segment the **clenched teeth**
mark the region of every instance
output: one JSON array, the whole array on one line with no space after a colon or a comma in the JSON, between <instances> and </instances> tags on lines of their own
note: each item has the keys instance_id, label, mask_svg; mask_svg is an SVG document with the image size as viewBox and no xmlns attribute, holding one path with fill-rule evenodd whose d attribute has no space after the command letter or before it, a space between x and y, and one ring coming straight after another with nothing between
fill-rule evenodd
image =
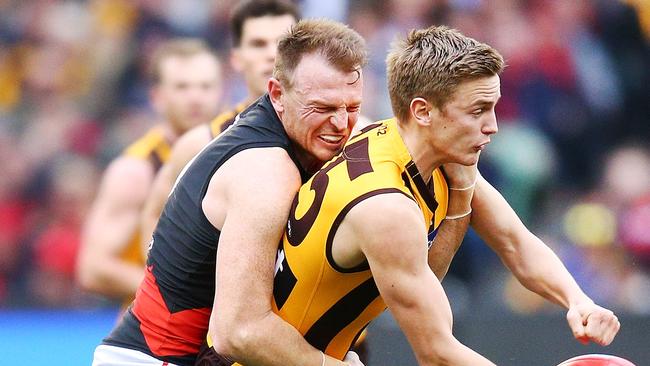
<instances>
[{"instance_id":1,"label":"clenched teeth","mask_svg":"<svg viewBox=\"0 0 650 366\"><path fill-rule=\"evenodd\" d=\"M321 135L319 137L327 142L332 143L336 143L340 142L343 138L343 136L322 135Z\"/></svg>"}]
</instances>

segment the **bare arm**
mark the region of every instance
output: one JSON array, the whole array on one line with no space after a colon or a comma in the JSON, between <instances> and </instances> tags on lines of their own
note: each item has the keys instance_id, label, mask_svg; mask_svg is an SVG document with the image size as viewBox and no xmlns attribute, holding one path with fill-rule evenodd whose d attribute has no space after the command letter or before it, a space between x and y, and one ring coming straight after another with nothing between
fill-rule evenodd
<instances>
[{"instance_id":1,"label":"bare arm","mask_svg":"<svg viewBox=\"0 0 650 366\"><path fill-rule=\"evenodd\" d=\"M447 273L452 260L459 248L469 226L470 215L461 218L450 220L444 220L439 227L438 232L428 253L428 260L429 266L439 280L442 281ZM453 193L450 198L454 195Z\"/></svg>"},{"instance_id":2,"label":"bare arm","mask_svg":"<svg viewBox=\"0 0 650 366\"><path fill-rule=\"evenodd\" d=\"M380 293L385 302L405 334L414 351L419 365L494 365L493 363L462 344L452 334L452 314L447 298L441 285L427 264L426 230L418 207L407 198L398 194L388 194L370 198L357 205L348 214L345 221L354 226L354 231L359 234L356 239L367 259Z\"/></svg>"},{"instance_id":3,"label":"bare arm","mask_svg":"<svg viewBox=\"0 0 650 366\"><path fill-rule=\"evenodd\" d=\"M449 190L448 205L446 218L441 224L432 246L429 250L428 257L429 266L436 276L442 281L448 270L451 262L461 244L469 225L471 212L471 203L478 172L476 165L470 166L464 166L452 163L450 164L445 164L443 168L447 176Z\"/></svg>"},{"instance_id":4,"label":"bare arm","mask_svg":"<svg viewBox=\"0 0 650 366\"><path fill-rule=\"evenodd\" d=\"M143 249L146 255L146 245L152 235L168 196L178 176L187 163L209 142L209 126L204 124L196 127L184 134L177 140L173 146L170 158L160 169L156 175L150 192L144 204L141 219L141 236L143 239Z\"/></svg>"},{"instance_id":5,"label":"bare arm","mask_svg":"<svg viewBox=\"0 0 650 366\"><path fill-rule=\"evenodd\" d=\"M137 233L141 209L152 180L152 169L148 162L128 157L120 157L110 164L103 177L99 191L83 229L81 247L77 267L78 280L85 289L116 298L124 298L134 294L143 277L143 267L123 260L120 255Z\"/></svg>"},{"instance_id":6,"label":"bare arm","mask_svg":"<svg viewBox=\"0 0 650 366\"><path fill-rule=\"evenodd\" d=\"M551 301L568 309L567 318L576 338L582 339L586 337L602 345L610 344L617 332L620 325L612 312L596 305L580 288L555 253L538 238L527 229L500 193L485 180L479 176L472 203L473 212L471 223L478 233L499 256L504 263L524 286Z\"/></svg>"},{"instance_id":7,"label":"bare arm","mask_svg":"<svg viewBox=\"0 0 650 366\"><path fill-rule=\"evenodd\" d=\"M216 276L217 288L210 326L210 334L216 352L244 364L259 365L321 365L322 353L309 345L298 331L272 311L273 272L277 250L287 219L291 203L300 184L300 175L285 151L277 148L247 150L236 155L227 162L219 177L214 177L203 204L207 217L215 226L219 227L221 218L212 211L209 200L213 197L224 197L227 208L219 241ZM328 357L327 365L344 364Z\"/></svg>"}]
</instances>

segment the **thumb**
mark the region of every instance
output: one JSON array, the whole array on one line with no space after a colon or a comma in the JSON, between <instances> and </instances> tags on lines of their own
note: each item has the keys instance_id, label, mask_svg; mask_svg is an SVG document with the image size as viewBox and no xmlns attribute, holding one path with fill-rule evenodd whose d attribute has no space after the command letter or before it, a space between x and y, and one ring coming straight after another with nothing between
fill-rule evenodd
<instances>
[{"instance_id":1,"label":"thumb","mask_svg":"<svg viewBox=\"0 0 650 366\"><path fill-rule=\"evenodd\" d=\"M587 318L586 314L584 316L578 310L574 308L570 308L567 313L567 321L572 332L574 337L584 344L588 344L588 339L586 336L585 329Z\"/></svg>"}]
</instances>

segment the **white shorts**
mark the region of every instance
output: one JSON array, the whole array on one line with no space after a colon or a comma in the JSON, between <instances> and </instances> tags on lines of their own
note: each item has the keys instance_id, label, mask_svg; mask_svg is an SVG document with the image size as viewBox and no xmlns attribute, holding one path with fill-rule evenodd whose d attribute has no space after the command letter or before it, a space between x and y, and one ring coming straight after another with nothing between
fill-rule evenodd
<instances>
[{"instance_id":1,"label":"white shorts","mask_svg":"<svg viewBox=\"0 0 650 366\"><path fill-rule=\"evenodd\" d=\"M152 365L161 366L178 366L171 363L162 361L144 353L139 351L125 348L107 345L99 345L95 350L92 366L148 366Z\"/></svg>"}]
</instances>

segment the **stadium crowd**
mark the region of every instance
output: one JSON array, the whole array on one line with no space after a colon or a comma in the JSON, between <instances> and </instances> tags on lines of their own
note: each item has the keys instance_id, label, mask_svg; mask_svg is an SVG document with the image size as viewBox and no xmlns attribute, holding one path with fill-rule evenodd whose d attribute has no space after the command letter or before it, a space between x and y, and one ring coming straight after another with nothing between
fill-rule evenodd
<instances>
[{"instance_id":1,"label":"stadium crowd","mask_svg":"<svg viewBox=\"0 0 650 366\"><path fill-rule=\"evenodd\" d=\"M650 5L644 1L586 0L411 0L299 1L304 17L328 17L348 23L368 41L371 59L365 71L363 114L374 120L391 117L385 78L385 55L395 35L432 24L447 24L478 40L490 43L504 55L508 66L502 76L502 99L496 109L501 129L483 155L480 167L484 176L498 187L528 226L558 253L586 292L597 302L619 312L650 314L650 102ZM83 292L75 282L75 265L81 226L97 190L99 177L108 162L156 121L149 102L146 72L149 56L160 42L175 36L201 37L215 48L224 62L229 56L228 15L235 1L168 0L92 0L84 1L40 0L28 1L0 1L0 205L0 307L64 307L83 308L112 305L107 299ZM497 310L527 313L552 309L517 285L474 234L469 233L444 283L456 312L460 314L472 304ZM246 97L244 85L225 61L223 110Z\"/></svg>"}]
</instances>

